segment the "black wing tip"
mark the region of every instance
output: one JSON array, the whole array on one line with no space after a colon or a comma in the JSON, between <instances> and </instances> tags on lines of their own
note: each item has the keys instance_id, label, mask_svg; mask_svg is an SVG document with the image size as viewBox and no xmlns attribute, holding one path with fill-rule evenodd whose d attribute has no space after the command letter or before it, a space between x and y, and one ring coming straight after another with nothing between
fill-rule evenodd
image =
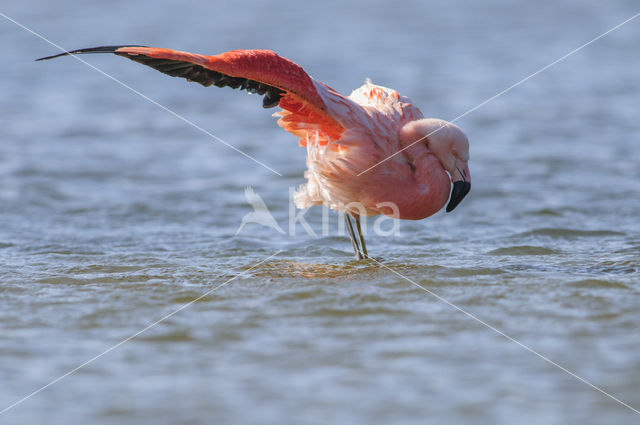
<instances>
[{"instance_id":1,"label":"black wing tip","mask_svg":"<svg viewBox=\"0 0 640 425\"><path fill-rule=\"evenodd\" d=\"M119 49L125 47L148 47L146 46L127 44L124 45L120 45L102 46L89 48L79 49L71 51L66 51L58 54L40 58L35 60L38 61L47 60L57 58L62 56L78 54L95 53L115 53Z\"/></svg>"}]
</instances>

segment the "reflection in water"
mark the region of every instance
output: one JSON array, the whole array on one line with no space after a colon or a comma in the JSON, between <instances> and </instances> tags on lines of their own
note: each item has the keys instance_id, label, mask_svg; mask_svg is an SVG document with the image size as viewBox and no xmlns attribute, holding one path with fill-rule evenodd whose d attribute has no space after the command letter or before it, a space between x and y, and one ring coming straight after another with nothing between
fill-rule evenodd
<instances>
[{"instance_id":1,"label":"reflection in water","mask_svg":"<svg viewBox=\"0 0 640 425\"><path fill-rule=\"evenodd\" d=\"M341 264L328 264L301 262L286 260L276 260L259 266L254 269L252 274L258 277L275 278L302 278L317 279L328 278L349 279L358 275L363 276L367 274L372 274L380 268L374 261L353 261Z\"/></svg>"}]
</instances>

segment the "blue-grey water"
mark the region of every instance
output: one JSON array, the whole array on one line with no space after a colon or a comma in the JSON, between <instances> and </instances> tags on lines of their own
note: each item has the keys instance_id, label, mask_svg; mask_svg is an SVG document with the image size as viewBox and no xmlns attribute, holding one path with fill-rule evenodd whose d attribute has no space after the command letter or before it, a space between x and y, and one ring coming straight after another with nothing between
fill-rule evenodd
<instances>
[{"instance_id":1,"label":"blue-grey water","mask_svg":"<svg viewBox=\"0 0 640 425\"><path fill-rule=\"evenodd\" d=\"M317 238L298 225L294 236L289 231L289 188L302 184L305 152L292 136L280 130L258 97L227 89L203 88L114 56L87 56L83 59L282 173L281 178L71 57L35 63L37 57L58 53L56 48L0 16L0 411L191 301L241 273L235 280L0 415L0 424L210 424L424 424L628 424L640 422L638 414L410 283L410 279L638 410L640 404L640 17L457 121L471 139L473 191L455 211L417 222L401 221L399 236L367 236L370 253L408 280L374 263L354 263L348 238L338 234L339 216L330 215L329 235L323 235L320 208L305 215ZM301 64L312 76L347 94L368 77L409 97L429 116L450 120L640 11L637 1L472 1L262 2L247 0L228 2L78 1L3 1L0 11L65 48L127 43L166 47L212 54L239 48L269 48ZM243 194L248 185L262 197L286 234L252 223L235 236L243 216L252 210Z\"/></svg>"}]
</instances>

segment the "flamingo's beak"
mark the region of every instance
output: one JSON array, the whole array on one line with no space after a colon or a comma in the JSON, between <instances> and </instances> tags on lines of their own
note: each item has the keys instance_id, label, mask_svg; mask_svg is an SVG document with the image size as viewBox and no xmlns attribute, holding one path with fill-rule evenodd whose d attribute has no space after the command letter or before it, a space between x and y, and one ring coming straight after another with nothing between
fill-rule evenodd
<instances>
[{"instance_id":1,"label":"flamingo's beak","mask_svg":"<svg viewBox=\"0 0 640 425\"><path fill-rule=\"evenodd\" d=\"M452 175L453 187L449 203L446 208L446 212L450 212L453 211L469 192L471 187L471 181L470 174L467 163L465 162L462 164L456 164L456 169Z\"/></svg>"}]
</instances>

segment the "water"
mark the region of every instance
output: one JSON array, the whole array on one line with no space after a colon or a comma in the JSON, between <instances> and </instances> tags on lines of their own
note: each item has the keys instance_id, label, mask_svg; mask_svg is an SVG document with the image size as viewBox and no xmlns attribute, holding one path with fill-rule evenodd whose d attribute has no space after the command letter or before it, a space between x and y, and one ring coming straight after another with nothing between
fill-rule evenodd
<instances>
[{"instance_id":1,"label":"water","mask_svg":"<svg viewBox=\"0 0 640 425\"><path fill-rule=\"evenodd\" d=\"M242 216L251 210L244 200L244 187L253 186L285 230L289 212L288 189L303 182L304 154L293 137L280 130L256 96L188 84L113 56L84 59L283 173L280 178L73 59L35 64L32 59L57 52L53 47L2 18L0 22L3 61L0 92L0 410L237 275L236 279L0 416L0 424L229 423L366 424L385 423L567 424L638 423L637 414L413 285L409 279L509 335L633 407L640 408L640 297L639 158L640 20L632 22L458 121L471 140L473 191L452 215L442 213L420 222L401 222L399 237L368 236L369 250L407 280L375 263L354 263L348 239L336 234L339 218L331 215L332 234L313 238L298 225L295 237L253 224L234 237ZM221 5L203 1L161 6L154 2L64 2L3 3L1 11L67 48L123 43L147 44L211 54L237 48L270 48L298 62L314 76L347 94L367 77L411 97L427 115L450 120L639 11L634 1L448 2L272 4L241 0ZM308 213L309 224L320 233L321 212Z\"/></svg>"}]
</instances>

